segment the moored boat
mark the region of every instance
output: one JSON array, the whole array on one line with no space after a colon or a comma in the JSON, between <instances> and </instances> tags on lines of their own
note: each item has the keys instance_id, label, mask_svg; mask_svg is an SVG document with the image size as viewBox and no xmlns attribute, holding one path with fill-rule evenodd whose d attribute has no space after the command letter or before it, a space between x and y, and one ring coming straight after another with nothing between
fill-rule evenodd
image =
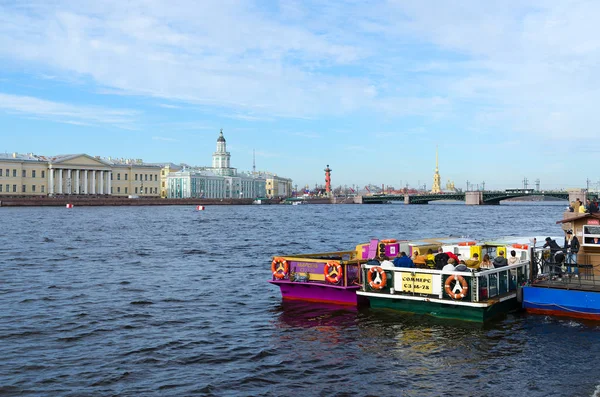
<instances>
[{"instance_id":1,"label":"moored boat","mask_svg":"<svg viewBox=\"0 0 600 397\"><path fill-rule=\"evenodd\" d=\"M383 268L379 266L363 265L363 287L356 294L368 298L372 308L387 308L406 312L431 315L435 317L471 321L483 322L517 309L521 306L517 299L518 286L525 281L527 276L528 261L521 261L517 264L500 268L477 271L470 269L466 271L448 271L432 269L397 268Z\"/></svg>"},{"instance_id":2,"label":"moored boat","mask_svg":"<svg viewBox=\"0 0 600 397\"><path fill-rule=\"evenodd\" d=\"M541 241L533 249L531 282L523 287L523 307L526 312L538 314L600 320L600 284L595 282L600 266L600 214L576 213L566 213L565 219L558 221L562 226L563 231L571 231L578 241L580 246L576 255L570 257L571 252L565 250L562 239L551 239L557 241L561 250L544 247L545 241Z\"/></svg>"}]
</instances>

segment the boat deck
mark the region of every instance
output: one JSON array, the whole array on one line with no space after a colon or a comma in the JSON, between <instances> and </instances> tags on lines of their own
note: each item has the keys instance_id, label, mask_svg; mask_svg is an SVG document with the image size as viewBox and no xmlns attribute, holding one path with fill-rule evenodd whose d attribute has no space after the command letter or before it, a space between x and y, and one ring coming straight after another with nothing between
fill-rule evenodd
<instances>
[{"instance_id":1,"label":"boat deck","mask_svg":"<svg viewBox=\"0 0 600 397\"><path fill-rule=\"evenodd\" d=\"M600 280L596 281L593 276L588 276L577 274L563 274L562 277L554 276L543 276L534 281L531 285L535 287L540 287L558 289L587 291L600 292Z\"/></svg>"}]
</instances>

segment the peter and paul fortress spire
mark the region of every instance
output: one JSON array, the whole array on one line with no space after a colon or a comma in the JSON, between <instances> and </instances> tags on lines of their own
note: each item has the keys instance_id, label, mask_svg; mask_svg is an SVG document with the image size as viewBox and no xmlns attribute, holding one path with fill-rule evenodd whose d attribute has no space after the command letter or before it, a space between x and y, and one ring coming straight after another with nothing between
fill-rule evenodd
<instances>
[{"instance_id":1,"label":"peter and paul fortress spire","mask_svg":"<svg viewBox=\"0 0 600 397\"><path fill-rule=\"evenodd\" d=\"M441 189L440 184L441 178L439 173L438 154L438 148L436 144L436 164L433 183L431 193L441 193Z\"/></svg>"}]
</instances>

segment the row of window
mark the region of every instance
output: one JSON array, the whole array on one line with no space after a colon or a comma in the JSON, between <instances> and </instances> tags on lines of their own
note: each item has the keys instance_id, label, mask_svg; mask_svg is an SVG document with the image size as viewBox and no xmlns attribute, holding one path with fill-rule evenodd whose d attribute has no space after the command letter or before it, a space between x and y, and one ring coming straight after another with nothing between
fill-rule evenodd
<instances>
[{"instance_id":1,"label":"row of window","mask_svg":"<svg viewBox=\"0 0 600 397\"><path fill-rule=\"evenodd\" d=\"M150 188L146 187L142 190L141 188L135 187L135 194L158 194L158 188L154 187L155 188ZM10 192L17 193L17 185L15 184L12 185L12 191L10 183L5 185L0 184L0 193L4 192L8 193ZM27 193L27 185L21 185L21 193ZM36 185L31 185L31 192L34 193L38 191ZM45 192L45 186L41 185L39 190L40 194ZM128 189L126 186L124 189L124 194L128 194ZM117 193L121 193L121 187L117 187ZM111 193L113 193L114 188L111 188Z\"/></svg>"},{"instance_id":2,"label":"row of window","mask_svg":"<svg viewBox=\"0 0 600 397\"><path fill-rule=\"evenodd\" d=\"M0 193L3 192L3 186L5 186L5 188L4 192L8 193L11 192L11 185L9 184L4 185L0 184ZM17 192L17 185L13 183L12 188L12 192L15 193ZM45 190L45 186L41 184L39 192L44 194ZM22 185L21 188L21 192L25 193L27 192L26 185ZM31 188L31 192L35 193L37 191L36 186L37 185L32 185Z\"/></svg>"},{"instance_id":3,"label":"row of window","mask_svg":"<svg viewBox=\"0 0 600 397\"><path fill-rule=\"evenodd\" d=\"M11 176L10 169L0 169L0 177L4 176L9 177ZM12 177L17 177L17 169L12 169ZM35 178L36 176L36 170L31 170L31 178ZM22 177L25 178L27 177L27 170L22 170ZM41 170L41 174L40 176L41 178L45 178L45 170ZM2 172L5 171L5 173Z\"/></svg>"},{"instance_id":4,"label":"row of window","mask_svg":"<svg viewBox=\"0 0 600 397\"><path fill-rule=\"evenodd\" d=\"M152 174L139 174L135 174L134 179L135 177L135 181L142 180L148 181L148 180L152 181ZM117 180L121 180L121 173L117 173ZM128 174L124 174L124 180L128 180ZM158 181L158 175L154 175L154 181ZM113 174L111 174L111 181L113 177ZM138 175L139 175L139 179L138 180Z\"/></svg>"}]
</instances>

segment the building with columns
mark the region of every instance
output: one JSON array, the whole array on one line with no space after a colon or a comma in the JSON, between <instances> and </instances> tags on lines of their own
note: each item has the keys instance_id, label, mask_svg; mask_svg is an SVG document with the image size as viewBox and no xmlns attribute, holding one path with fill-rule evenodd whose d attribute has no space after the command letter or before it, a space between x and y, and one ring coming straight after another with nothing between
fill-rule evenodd
<instances>
[{"instance_id":1,"label":"building with columns","mask_svg":"<svg viewBox=\"0 0 600 397\"><path fill-rule=\"evenodd\" d=\"M266 197L266 179L265 174L261 173L238 172L236 168L231 167L231 155L226 149L226 142L221 128L217 142L216 149L212 157L212 167L191 167L167 174L167 197L172 198L249 198Z\"/></svg>"},{"instance_id":2,"label":"building with columns","mask_svg":"<svg viewBox=\"0 0 600 397\"><path fill-rule=\"evenodd\" d=\"M160 166L150 165L145 164L141 161L104 159L83 154L63 155L50 157L31 154L0 153L0 196L61 196L65 195L88 196L126 196L135 194L141 196L156 197L160 196L159 187Z\"/></svg>"}]
</instances>

